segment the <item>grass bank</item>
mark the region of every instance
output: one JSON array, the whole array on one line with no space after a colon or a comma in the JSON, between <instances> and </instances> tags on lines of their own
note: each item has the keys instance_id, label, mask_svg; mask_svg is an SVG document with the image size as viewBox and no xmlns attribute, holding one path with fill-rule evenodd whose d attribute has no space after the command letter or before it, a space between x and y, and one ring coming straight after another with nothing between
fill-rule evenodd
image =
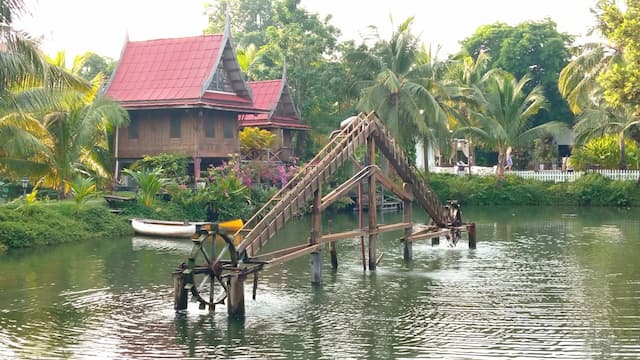
<instances>
[{"instance_id":1,"label":"grass bank","mask_svg":"<svg viewBox=\"0 0 640 360\"><path fill-rule=\"evenodd\" d=\"M118 237L132 234L131 228L125 218L111 214L106 206L102 203L88 204L78 211L72 201L56 201L31 204L27 212L23 207L5 206L0 207L0 253L9 248L27 248L37 246L51 245L75 241Z\"/></svg>"}]
</instances>

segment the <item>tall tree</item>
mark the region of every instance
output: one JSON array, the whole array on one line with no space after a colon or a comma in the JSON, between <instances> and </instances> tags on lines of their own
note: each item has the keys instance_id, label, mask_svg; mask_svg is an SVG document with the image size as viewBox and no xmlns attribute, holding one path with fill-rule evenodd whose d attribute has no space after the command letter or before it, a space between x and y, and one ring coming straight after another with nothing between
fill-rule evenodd
<instances>
[{"instance_id":1,"label":"tall tree","mask_svg":"<svg viewBox=\"0 0 640 360\"><path fill-rule=\"evenodd\" d=\"M573 121L573 116L565 101L559 93L557 80L561 69L568 63L570 56L569 47L573 40L573 36L558 32L555 23L548 18L542 21L535 22L531 21L512 26L501 23L492 24L479 27L474 34L461 42L463 50L475 58L482 53L490 55L489 68L494 69L499 68L511 73L518 79L530 73L531 80L528 90L537 85L542 85L548 104L547 108L536 115L534 119L534 124L539 124L553 120L563 121L570 125Z\"/></svg>"},{"instance_id":2,"label":"tall tree","mask_svg":"<svg viewBox=\"0 0 640 360\"><path fill-rule=\"evenodd\" d=\"M205 13L208 18L208 26L203 32L207 34L218 34L223 33L228 14L230 18L230 25L233 38L239 46L244 48L252 44L258 47L267 44L266 29L274 24L273 0L215 0L205 4Z\"/></svg>"},{"instance_id":3,"label":"tall tree","mask_svg":"<svg viewBox=\"0 0 640 360\"><path fill-rule=\"evenodd\" d=\"M479 111L473 113L474 122L457 129L456 133L464 134L473 138L488 148L498 152L498 178L503 180L507 150L510 147L514 149L529 146L533 140L548 132L554 132L566 126L559 122L549 122L531 128L531 120L541 109L545 104L542 86L538 85L528 92L525 86L532 80L528 75L518 80L511 74L500 70L492 70L486 74L480 88L475 92L479 106Z\"/></svg>"}]
</instances>

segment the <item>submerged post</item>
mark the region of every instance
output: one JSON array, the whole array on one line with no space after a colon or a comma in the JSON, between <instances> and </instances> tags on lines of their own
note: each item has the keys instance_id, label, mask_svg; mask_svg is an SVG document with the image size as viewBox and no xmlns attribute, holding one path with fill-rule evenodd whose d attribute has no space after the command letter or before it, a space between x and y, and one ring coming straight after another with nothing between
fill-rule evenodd
<instances>
[{"instance_id":1,"label":"submerged post","mask_svg":"<svg viewBox=\"0 0 640 360\"><path fill-rule=\"evenodd\" d=\"M320 209L321 199L321 191L319 189L314 192L314 196L312 208L312 226L310 243L314 244L318 243L322 234L322 226ZM312 284L319 285L322 283L322 254L320 250L311 253L311 280Z\"/></svg>"},{"instance_id":2,"label":"submerged post","mask_svg":"<svg viewBox=\"0 0 640 360\"><path fill-rule=\"evenodd\" d=\"M411 224L404 229L404 249L403 253L404 257L404 261L412 261L412 242L407 240L412 232L412 202L409 200L403 200L403 222ZM412 193L411 186L407 183L403 183L403 190L407 193Z\"/></svg>"},{"instance_id":3,"label":"submerged post","mask_svg":"<svg viewBox=\"0 0 640 360\"><path fill-rule=\"evenodd\" d=\"M244 298L244 275L239 273L235 273L228 279L228 287L229 291L228 296L228 304L227 308L229 316L234 317L244 317L245 313Z\"/></svg>"},{"instance_id":4,"label":"submerged post","mask_svg":"<svg viewBox=\"0 0 640 360\"><path fill-rule=\"evenodd\" d=\"M336 249L335 241L331 241L329 245L330 249L330 255L332 268L334 271L337 270L338 266L337 252ZM331 234L332 232L332 220L328 220L328 233Z\"/></svg>"},{"instance_id":5,"label":"submerged post","mask_svg":"<svg viewBox=\"0 0 640 360\"><path fill-rule=\"evenodd\" d=\"M368 179L368 219L369 241L369 270L373 272L376 268L376 262L377 258L376 251L376 245L377 235L375 232L377 228L377 218L376 213L377 209L376 196L376 183L375 176L371 175ZM369 165L375 165L375 142L373 136L370 136L368 140L368 157Z\"/></svg>"},{"instance_id":6,"label":"submerged post","mask_svg":"<svg viewBox=\"0 0 640 360\"><path fill-rule=\"evenodd\" d=\"M187 291L185 291L185 280L184 275L182 269L178 269L173 273L174 293L174 310L179 311L187 309Z\"/></svg>"},{"instance_id":7,"label":"submerged post","mask_svg":"<svg viewBox=\"0 0 640 360\"><path fill-rule=\"evenodd\" d=\"M475 249L476 247L476 230L475 223L471 223L467 225L468 238L469 248L471 249Z\"/></svg>"}]
</instances>

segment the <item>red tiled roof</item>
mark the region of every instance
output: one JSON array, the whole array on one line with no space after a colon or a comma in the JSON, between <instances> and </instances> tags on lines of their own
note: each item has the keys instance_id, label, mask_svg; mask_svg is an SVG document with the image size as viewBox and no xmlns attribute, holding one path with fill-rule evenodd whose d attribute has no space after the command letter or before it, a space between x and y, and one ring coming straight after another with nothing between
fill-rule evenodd
<instances>
[{"instance_id":1,"label":"red tiled roof","mask_svg":"<svg viewBox=\"0 0 640 360\"><path fill-rule=\"evenodd\" d=\"M258 81L248 82L253 91L255 108L269 110L274 110L280 98L283 84L282 78L277 80Z\"/></svg>"},{"instance_id":2,"label":"red tiled roof","mask_svg":"<svg viewBox=\"0 0 640 360\"><path fill-rule=\"evenodd\" d=\"M311 126L302 123L298 118L290 117L277 116L273 114L283 94L283 88L286 84L283 78L278 80L256 81L249 83L253 91L254 100L254 104L256 108L269 111L269 113L251 114L243 115L239 116L240 125L246 127L246 126L263 127L279 127L306 130L311 129Z\"/></svg>"},{"instance_id":3,"label":"red tiled roof","mask_svg":"<svg viewBox=\"0 0 640 360\"><path fill-rule=\"evenodd\" d=\"M225 45L225 36L218 34L169 39L165 39L131 42L127 43L115 72L106 91L106 95L119 102L126 108L176 106L209 106L225 108L225 106L234 104L229 108L254 109L251 100L232 94L203 91L220 57Z\"/></svg>"}]
</instances>

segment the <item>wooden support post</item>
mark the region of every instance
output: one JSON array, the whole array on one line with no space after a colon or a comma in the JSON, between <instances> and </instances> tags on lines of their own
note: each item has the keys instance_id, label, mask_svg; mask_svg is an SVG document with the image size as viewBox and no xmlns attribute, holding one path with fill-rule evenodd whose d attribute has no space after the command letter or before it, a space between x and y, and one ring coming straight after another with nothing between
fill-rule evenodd
<instances>
[{"instance_id":1,"label":"wooden support post","mask_svg":"<svg viewBox=\"0 0 640 360\"><path fill-rule=\"evenodd\" d=\"M322 236L322 225L320 208L321 200L321 193L320 189L314 190L314 196L312 208L312 227L310 239L311 244L317 244ZM322 255L320 250L311 253L311 280L312 284L318 285L322 284Z\"/></svg>"},{"instance_id":2,"label":"wooden support post","mask_svg":"<svg viewBox=\"0 0 640 360\"><path fill-rule=\"evenodd\" d=\"M201 162L203 160L199 157L194 157L194 181L198 180L200 178L201 168ZM195 185L197 186L197 182Z\"/></svg>"},{"instance_id":3,"label":"wooden support post","mask_svg":"<svg viewBox=\"0 0 640 360\"><path fill-rule=\"evenodd\" d=\"M174 310L179 311L187 309L187 299L188 291L185 290L185 279L184 275L181 270L177 270L177 271L173 273L174 291Z\"/></svg>"},{"instance_id":4,"label":"wooden support post","mask_svg":"<svg viewBox=\"0 0 640 360\"><path fill-rule=\"evenodd\" d=\"M364 229L363 208L362 202L363 198L362 187L362 182L358 182L358 205L359 221L358 225L360 230ZM363 235L360 236L361 250L361 258L364 272L367 268L365 252L365 244Z\"/></svg>"},{"instance_id":5,"label":"wooden support post","mask_svg":"<svg viewBox=\"0 0 640 360\"><path fill-rule=\"evenodd\" d=\"M369 270L373 272L376 268L376 262L377 258L376 253L376 245L377 235L375 231L377 227L377 213L376 190L376 180L374 175L368 177L368 216L369 238L368 244L369 246ZM369 165L375 165L375 142L373 136L370 136L368 140L368 155Z\"/></svg>"},{"instance_id":6,"label":"wooden support post","mask_svg":"<svg viewBox=\"0 0 640 360\"><path fill-rule=\"evenodd\" d=\"M406 240L412 233L412 225L411 225L404 229L404 249L403 253L404 257L404 261L412 261L412 242ZM403 222L413 224L412 219L412 202L409 200L403 200ZM411 185L407 183L403 183L403 191L407 193L412 193Z\"/></svg>"},{"instance_id":7,"label":"wooden support post","mask_svg":"<svg viewBox=\"0 0 640 360\"><path fill-rule=\"evenodd\" d=\"M229 317L236 317L240 318L244 317L245 313L244 298L244 275L238 273L234 273L228 281L228 304L227 308Z\"/></svg>"},{"instance_id":8,"label":"wooden support post","mask_svg":"<svg viewBox=\"0 0 640 360\"><path fill-rule=\"evenodd\" d=\"M331 241L329 244L330 250L330 255L332 268L334 271L337 270L338 266L337 252L336 249L335 241ZM328 220L328 234L332 234L332 220Z\"/></svg>"},{"instance_id":9,"label":"wooden support post","mask_svg":"<svg viewBox=\"0 0 640 360\"><path fill-rule=\"evenodd\" d=\"M475 223L471 223L467 225L468 238L469 248L471 249L475 249L476 247L476 230Z\"/></svg>"},{"instance_id":10,"label":"wooden support post","mask_svg":"<svg viewBox=\"0 0 640 360\"><path fill-rule=\"evenodd\" d=\"M434 246L439 246L440 241L440 237L433 237L431 240L431 245Z\"/></svg>"}]
</instances>

